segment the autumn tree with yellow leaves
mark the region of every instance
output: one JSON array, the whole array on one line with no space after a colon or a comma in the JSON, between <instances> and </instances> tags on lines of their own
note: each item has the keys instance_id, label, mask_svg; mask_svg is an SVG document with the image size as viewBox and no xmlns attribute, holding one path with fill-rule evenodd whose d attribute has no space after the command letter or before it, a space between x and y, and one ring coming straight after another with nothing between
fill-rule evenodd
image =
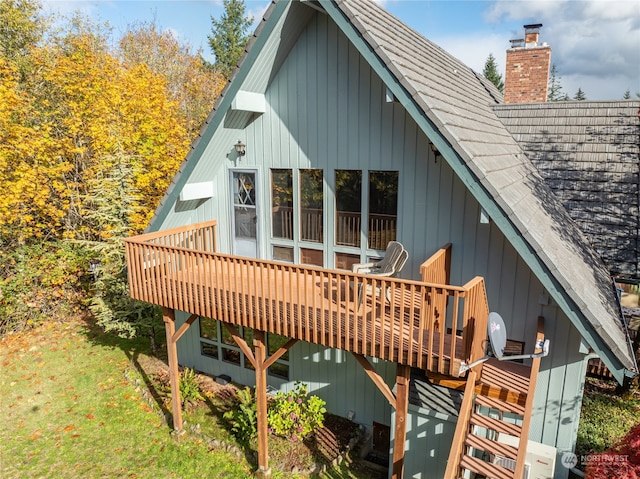
<instances>
[{"instance_id":1,"label":"autumn tree with yellow leaves","mask_svg":"<svg viewBox=\"0 0 640 479\"><path fill-rule=\"evenodd\" d=\"M94 23L79 14L52 29L37 0L1 0L0 5L0 191L0 316L10 317L32 292L22 290L44 284L49 271L38 270L36 249L45 248L49 256L59 250L69 256L69 240L78 245L88 242L112 242L119 233L96 215L96 183L113 174L115 158L126 158L131 205L126 223L128 235L142 232L188 151L190 144L224 86L224 78L207 67L199 52L195 53L153 23L133 26L117 41L113 41L110 27ZM73 268L86 268L79 259L75 264L52 260L51 264L66 264L64 274L78 278L86 272ZM48 306L34 303L32 308L46 315ZM0 323L0 332L11 328ZM86 250L76 256L84 261Z\"/></svg>"},{"instance_id":2,"label":"autumn tree with yellow leaves","mask_svg":"<svg viewBox=\"0 0 640 479\"><path fill-rule=\"evenodd\" d=\"M169 32L161 32L152 24L130 29L120 41L120 48L114 51L109 46L109 30L76 15L62 33L50 38L47 44L31 44L19 64L14 53L18 47L5 48L0 59L0 187L4 193L0 198L0 230L5 244L19 244L51 239L70 238L77 239L99 235L87 222L86 185L112 166L103 160L116 153L124 153L136 159L134 185L141 203L132 223L137 231L144 229L160 199L185 156L194 133L199 129L223 85L221 77L207 69L199 55L180 45ZM23 0L11 0L17 9L34 5ZM15 29L28 29L23 17L34 18L32 13L22 17ZM0 21L10 21L17 15L13 12ZM10 45L24 45L19 40Z\"/></svg>"}]
</instances>

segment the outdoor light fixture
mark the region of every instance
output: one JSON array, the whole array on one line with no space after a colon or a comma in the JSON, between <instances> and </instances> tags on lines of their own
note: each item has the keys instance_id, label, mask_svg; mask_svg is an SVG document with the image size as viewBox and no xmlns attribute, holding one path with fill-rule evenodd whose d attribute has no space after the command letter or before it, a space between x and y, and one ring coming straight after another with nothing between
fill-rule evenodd
<instances>
[{"instance_id":1,"label":"outdoor light fixture","mask_svg":"<svg viewBox=\"0 0 640 479\"><path fill-rule=\"evenodd\" d=\"M437 147L432 143L430 143L430 148L434 154L434 160L437 164L438 158L442 156Z\"/></svg>"},{"instance_id":2,"label":"outdoor light fixture","mask_svg":"<svg viewBox=\"0 0 640 479\"><path fill-rule=\"evenodd\" d=\"M235 150L239 156L244 156L246 152L246 145L241 142L241 140L237 140L239 141L234 145L235 149Z\"/></svg>"}]
</instances>

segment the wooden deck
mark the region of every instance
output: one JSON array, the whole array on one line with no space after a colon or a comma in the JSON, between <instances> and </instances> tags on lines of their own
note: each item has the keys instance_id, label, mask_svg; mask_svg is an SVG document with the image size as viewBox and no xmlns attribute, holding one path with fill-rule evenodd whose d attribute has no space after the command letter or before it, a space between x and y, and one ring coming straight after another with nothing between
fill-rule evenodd
<instances>
[{"instance_id":1,"label":"wooden deck","mask_svg":"<svg viewBox=\"0 0 640 479\"><path fill-rule=\"evenodd\" d=\"M482 278L476 278L462 287L372 276L215 253L215 222L133 238L126 240L130 289L132 297L168 308L305 341L386 360L436 373L458 377L461 361L472 361L483 354L482 343L486 337L486 318L488 311ZM443 262L426 261L423 270L423 277L432 264L441 269ZM433 271L429 271L429 277L439 277ZM448 329L462 334L446 334ZM360 296L359 291L369 292Z\"/></svg>"},{"instance_id":2,"label":"wooden deck","mask_svg":"<svg viewBox=\"0 0 640 479\"><path fill-rule=\"evenodd\" d=\"M413 281L227 255L216 252L216 221L125 239L130 294L134 298L163 307L171 387L173 428L179 432L183 427L180 399L177 342L198 316L214 318L222 322L255 370L258 443L258 477L269 478L267 414L267 368L299 340L352 352L358 362L397 412L394 431L393 478L402 478L411 366L442 377L459 378L461 362L471 362L484 356L488 311L484 280L478 276L463 286L448 286L451 247L446 245L420 266L422 281ZM395 393L370 363L367 356L397 363ZM289 341L270 356L266 355L265 336L267 332L289 337ZM252 348L238 333L237 325L254 329ZM176 330L175 311L188 312L187 321ZM474 379L483 365L471 369L469 376Z\"/></svg>"}]
</instances>

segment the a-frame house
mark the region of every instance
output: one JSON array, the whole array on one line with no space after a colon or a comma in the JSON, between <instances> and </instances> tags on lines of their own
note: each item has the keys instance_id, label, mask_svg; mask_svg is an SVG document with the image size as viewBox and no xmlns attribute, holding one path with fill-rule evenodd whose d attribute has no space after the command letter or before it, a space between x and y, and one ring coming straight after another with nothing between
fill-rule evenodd
<instances>
[{"instance_id":1,"label":"a-frame house","mask_svg":"<svg viewBox=\"0 0 640 479\"><path fill-rule=\"evenodd\" d=\"M491 83L370 1L274 1L259 26L243 58L157 210L147 234L126 240L131 296L163 306L174 395L174 428L183 427L177 394L177 363L217 376L226 374L239 383L257 386L259 431L258 476L269 477L265 395L268 387L286 391L298 379L326 401L329 411L358 421L377 438L389 435L390 441L374 444L390 457L390 477L460 477L464 469L491 477L521 477L530 444L546 446L555 478L569 474L558 458L574 447L586 364L592 352L600 356L618 380L638 373L611 277L605 266L492 108L503 100ZM510 348L533 353L543 336L552 342L549 355L522 363L492 360L464 369L486 353L488 311L497 311L505 320ZM382 256L390 240L401 241L410 257L402 272L393 278L351 272L351 265Z\"/></svg>"}]
</instances>

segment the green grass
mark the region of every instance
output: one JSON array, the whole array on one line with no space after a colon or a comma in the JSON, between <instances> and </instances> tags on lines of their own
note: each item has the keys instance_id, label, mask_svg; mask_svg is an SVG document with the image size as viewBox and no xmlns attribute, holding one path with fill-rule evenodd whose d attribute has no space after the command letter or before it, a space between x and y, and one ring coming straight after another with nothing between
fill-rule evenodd
<instances>
[{"instance_id":1,"label":"green grass","mask_svg":"<svg viewBox=\"0 0 640 479\"><path fill-rule=\"evenodd\" d=\"M183 440L179 445L171 438L170 429L124 375L131 356L144 347L140 342L119 340L105 335L95 336L76 324L53 324L27 332L6 336L0 342L1 377L0 382L0 413L6 422L0 433L1 455L0 476L6 479L39 478L181 478L204 477L246 478L251 476L251 468L247 461L222 451L209 451L205 444L195 438Z\"/></svg>"},{"instance_id":2,"label":"green grass","mask_svg":"<svg viewBox=\"0 0 640 479\"><path fill-rule=\"evenodd\" d=\"M148 351L148 339L126 340L92 330L82 321L53 323L28 331L7 335L0 339L0 413L6 422L0 433L0 477L5 479L40 478L68 479L81 478L183 478L216 477L231 479L253 477L253 467L243 454L239 456L208 445L205 438L215 438L234 445L234 439L221 420L222 413L230 406L215 396L205 395L205 406L186 410L183 415L189 425L200 424L200 434L190 433L188 425L186 435L178 442L171 437L171 429L162 419L163 392L157 378L149 377L143 367ZM342 464L320 475L320 479L370 479L373 475L361 463L348 457ZM292 444L287 441L271 440L270 455L274 462L292 454ZM278 479L299 477L273 469L272 478ZM148 401L136 383L155 394L155 399Z\"/></svg>"}]
</instances>

